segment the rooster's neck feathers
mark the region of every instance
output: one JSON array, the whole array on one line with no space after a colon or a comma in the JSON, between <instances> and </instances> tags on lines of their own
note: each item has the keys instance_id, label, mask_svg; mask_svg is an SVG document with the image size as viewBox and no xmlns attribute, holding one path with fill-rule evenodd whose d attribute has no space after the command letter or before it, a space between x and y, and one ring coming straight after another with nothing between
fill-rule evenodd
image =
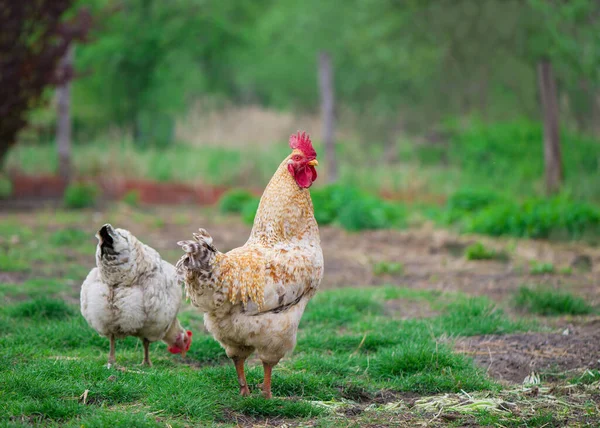
<instances>
[{"instance_id":1,"label":"rooster's neck feathers","mask_svg":"<svg viewBox=\"0 0 600 428\"><path fill-rule=\"evenodd\" d=\"M309 238L318 240L318 227L314 217L312 200L308 189L300 188L288 170L287 165L290 157L287 157L280 165L267 186L261 198L254 222L253 228L248 243L257 243L267 246L286 241L297 241Z\"/></svg>"}]
</instances>

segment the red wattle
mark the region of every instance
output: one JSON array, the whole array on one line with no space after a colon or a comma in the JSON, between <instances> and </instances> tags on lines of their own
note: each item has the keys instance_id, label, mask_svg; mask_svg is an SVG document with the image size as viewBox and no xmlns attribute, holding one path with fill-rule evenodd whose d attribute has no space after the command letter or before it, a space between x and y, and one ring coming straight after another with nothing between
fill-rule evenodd
<instances>
[{"instance_id":1,"label":"red wattle","mask_svg":"<svg viewBox=\"0 0 600 428\"><path fill-rule=\"evenodd\" d=\"M295 179L299 187L304 188L309 188L316 179L317 175L316 169L312 166L306 165L301 167L295 170L292 165L288 165L288 169L292 175Z\"/></svg>"}]
</instances>

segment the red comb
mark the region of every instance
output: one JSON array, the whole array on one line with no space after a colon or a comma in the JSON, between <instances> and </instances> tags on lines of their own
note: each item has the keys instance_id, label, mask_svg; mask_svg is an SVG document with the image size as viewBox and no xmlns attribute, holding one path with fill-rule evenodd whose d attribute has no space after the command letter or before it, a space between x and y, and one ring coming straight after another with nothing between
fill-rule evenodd
<instances>
[{"instance_id":1,"label":"red comb","mask_svg":"<svg viewBox=\"0 0 600 428\"><path fill-rule=\"evenodd\" d=\"M182 351L179 347L175 346L169 346L168 349L169 352L173 354L177 354L182 352ZM190 349L191 345L192 339L191 340L193 334L192 333L190 330L187 330L187 335L190 339L186 347L186 352Z\"/></svg>"},{"instance_id":2,"label":"red comb","mask_svg":"<svg viewBox=\"0 0 600 428\"><path fill-rule=\"evenodd\" d=\"M298 130L297 134L292 134L289 141L290 147L293 149L297 149L303 152L305 156L311 158L316 158L316 152L313 147L309 135L305 132L300 133Z\"/></svg>"}]
</instances>

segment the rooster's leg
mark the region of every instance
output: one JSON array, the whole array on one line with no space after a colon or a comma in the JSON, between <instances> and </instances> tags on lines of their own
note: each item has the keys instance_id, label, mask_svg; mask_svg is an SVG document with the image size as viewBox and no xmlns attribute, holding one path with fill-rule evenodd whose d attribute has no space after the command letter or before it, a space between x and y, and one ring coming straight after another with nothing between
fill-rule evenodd
<instances>
[{"instance_id":1,"label":"rooster's leg","mask_svg":"<svg viewBox=\"0 0 600 428\"><path fill-rule=\"evenodd\" d=\"M244 370L244 366L245 358L240 358L234 357L233 360L237 373L238 378L238 382L240 386L240 394L243 396L250 396L250 391L247 384Z\"/></svg>"},{"instance_id":2,"label":"rooster's leg","mask_svg":"<svg viewBox=\"0 0 600 428\"><path fill-rule=\"evenodd\" d=\"M142 365L145 365L149 367L153 366L149 358L149 346L150 342L148 339L144 338L143 340L144 352L144 359L142 363Z\"/></svg>"},{"instance_id":3,"label":"rooster's leg","mask_svg":"<svg viewBox=\"0 0 600 428\"><path fill-rule=\"evenodd\" d=\"M274 365L272 364L265 363L263 362L264 373L263 390L263 396L268 399L272 398L271 387L271 379L272 369Z\"/></svg>"},{"instance_id":4,"label":"rooster's leg","mask_svg":"<svg viewBox=\"0 0 600 428\"><path fill-rule=\"evenodd\" d=\"M108 360L108 366L109 368L113 365L115 364L115 337L111 335L109 338L110 342L110 348Z\"/></svg>"}]
</instances>

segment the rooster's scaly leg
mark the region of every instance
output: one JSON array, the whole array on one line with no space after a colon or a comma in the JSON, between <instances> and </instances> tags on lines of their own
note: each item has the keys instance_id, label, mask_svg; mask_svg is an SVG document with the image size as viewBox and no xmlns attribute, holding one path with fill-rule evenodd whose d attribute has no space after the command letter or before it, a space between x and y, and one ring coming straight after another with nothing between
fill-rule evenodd
<instances>
[{"instance_id":1,"label":"rooster's scaly leg","mask_svg":"<svg viewBox=\"0 0 600 428\"><path fill-rule=\"evenodd\" d=\"M272 398L271 387L271 379L272 369L274 365L265 363L263 362L264 373L263 392L263 396L268 399Z\"/></svg>"},{"instance_id":2,"label":"rooster's scaly leg","mask_svg":"<svg viewBox=\"0 0 600 428\"><path fill-rule=\"evenodd\" d=\"M250 391L247 384L244 369L245 358L239 358L235 357L232 358L235 365L236 370L238 378L238 382L240 386L240 394L243 396L250 396Z\"/></svg>"}]
</instances>

